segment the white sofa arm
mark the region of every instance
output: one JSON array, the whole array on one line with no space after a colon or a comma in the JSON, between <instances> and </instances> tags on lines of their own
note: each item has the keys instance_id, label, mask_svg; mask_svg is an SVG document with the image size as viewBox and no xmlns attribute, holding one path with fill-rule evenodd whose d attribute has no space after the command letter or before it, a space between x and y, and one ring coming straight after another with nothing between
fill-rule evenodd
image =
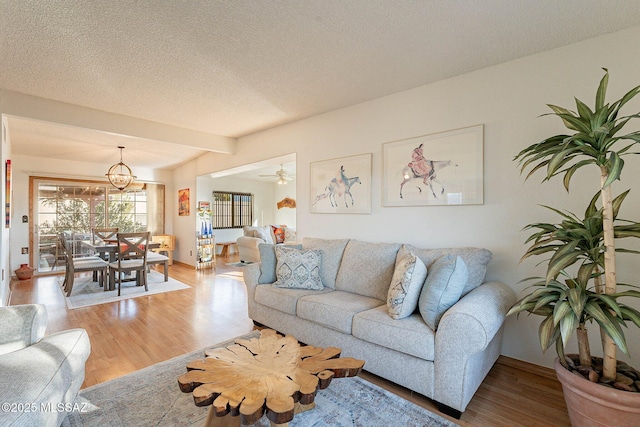
<instances>
[{"instance_id":1,"label":"white sofa arm","mask_svg":"<svg viewBox=\"0 0 640 427\"><path fill-rule=\"evenodd\" d=\"M434 397L436 401L462 412L499 355L501 340L501 329L508 311L515 302L515 295L512 289L500 282L486 282L467 294L444 314L438 326L435 342L435 384Z\"/></svg>"},{"instance_id":2,"label":"white sofa arm","mask_svg":"<svg viewBox=\"0 0 640 427\"><path fill-rule=\"evenodd\" d=\"M256 304L255 297L255 289L258 284L258 280L260 276L260 263L253 263L246 266L242 268L244 281L247 289L247 293L248 313L250 318L253 318L254 316Z\"/></svg>"},{"instance_id":3,"label":"white sofa arm","mask_svg":"<svg viewBox=\"0 0 640 427\"><path fill-rule=\"evenodd\" d=\"M29 346L41 340L44 336L47 324L47 312L44 305L34 304L3 307L0 308L0 325L2 325L2 331L0 334L0 355L15 351Z\"/></svg>"},{"instance_id":4,"label":"white sofa arm","mask_svg":"<svg viewBox=\"0 0 640 427\"><path fill-rule=\"evenodd\" d=\"M259 238L246 236L239 236L236 242L239 254L240 260L246 262L260 262L260 253L258 247L260 243L265 243L264 240Z\"/></svg>"}]
</instances>

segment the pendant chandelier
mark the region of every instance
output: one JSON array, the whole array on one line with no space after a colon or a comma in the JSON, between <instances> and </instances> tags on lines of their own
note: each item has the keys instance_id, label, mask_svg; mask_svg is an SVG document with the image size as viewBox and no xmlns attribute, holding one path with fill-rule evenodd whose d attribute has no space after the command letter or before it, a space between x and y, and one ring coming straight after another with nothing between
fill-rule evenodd
<instances>
[{"instance_id":1,"label":"pendant chandelier","mask_svg":"<svg viewBox=\"0 0 640 427\"><path fill-rule=\"evenodd\" d=\"M122 150L126 147L120 146L117 147L120 149L120 162L115 164L109 168L108 172L106 175L109 181L113 186L121 191L128 187L133 181L137 177L132 174L131 169L127 165L123 163L122 158Z\"/></svg>"}]
</instances>

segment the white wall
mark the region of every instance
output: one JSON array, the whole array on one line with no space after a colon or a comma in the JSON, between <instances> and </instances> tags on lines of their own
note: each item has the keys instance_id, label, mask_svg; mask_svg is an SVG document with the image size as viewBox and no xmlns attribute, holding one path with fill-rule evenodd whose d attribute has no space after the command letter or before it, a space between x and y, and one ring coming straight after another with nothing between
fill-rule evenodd
<instances>
[{"instance_id":1,"label":"white wall","mask_svg":"<svg viewBox=\"0 0 640 427\"><path fill-rule=\"evenodd\" d=\"M570 46L539 54L268 130L239 139L236 155L230 156L207 154L189 166L199 174L210 172L213 164L216 171L293 152L297 153L297 228L299 237L310 236L328 238L348 237L369 241L404 242L423 247L477 246L490 249L494 255L487 275L487 279L504 281L519 294L525 286L519 280L544 272L533 260L519 264L519 258L525 252L523 225L538 221L555 222L557 218L536 205L545 204L582 213L591 196L598 188L599 178L595 172L576 174L570 196L563 190L559 180L541 184L542 176L536 176L525 184L513 158L523 147L565 130L556 119L538 116L548 112L546 103L572 107L574 95L591 105L604 66L610 69L609 99L616 99L640 83L640 57L636 43L640 38L640 26ZM381 195L382 173L382 143L484 123L484 205L474 206L383 207ZM368 215L322 215L309 213L309 162L363 153L373 153L372 213ZM503 354L551 367L554 354L553 349L541 356L537 336L539 317L508 318ZM622 182L615 184L614 191L619 192L640 181L640 159L629 158ZM628 197L621 216L640 220L640 188ZM620 280L637 284L634 263L628 258L620 257L618 264ZM632 354L640 359L640 332L631 327L627 335ZM625 111L640 111L640 98ZM599 342L595 334L591 342Z\"/></svg>"},{"instance_id":2,"label":"white wall","mask_svg":"<svg viewBox=\"0 0 640 427\"><path fill-rule=\"evenodd\" d=\"M254 180L237 178L232 176L217 178L211 178L207 175L197 177L197 201L207 201L212 202L212 191L233 191L246 193L250 193L254 195L254 219L253 224L257 226L282 223L291 224L295 227L295 209L293 219L290 215L283 214L276 208L276 202L282 199L279 195L281 186L271 182L265 182ZM219 229L213 231L217 242L232 241L236 241L242 234L242 229ZM293 188L293 196L295 199L295 188ZM193 227L199 227L198 221ZM280 222L287 219L289 222ZM221 247L216 249L220 251Z\"/></svg>"},{"instance_id":3,"label":"white wall","mask_svg":"<svg viewBox=\"0 0 640 427\"><path fill-rule=\"evenodd\" d=\"M275 206L274 219L273 224L283 224L296 229L297 220L296 216L297 212L297 208L292 208L284 207L280 209L277 208L277 203L287 197L297 201L296 190L296 185L295 181L291 181L286 184L280 185L274 183L274 196Z\"/></svg>"},{"instance_id":4,"label":"white wall","mask_svg":"<svg viewBox=\"0 0 640 427\"><path fill-rule=\"evenodd\" d=\"M10 244L10 228L5 228L4 221L0 228L0 307L8 303L10 279L13 271L11 268L11 251L9 250ZM0 188L0 199L5 201L6 193L5 181L6 169L6 163L7 159L11 159L11 146L9 130L6 125L6 120L4 116L2 118L2 126L0 140L2 153L1 158L2 166L1 170L2 176ZM13 218L10 219L13 223Z\"/></svg>"}]
</instances>

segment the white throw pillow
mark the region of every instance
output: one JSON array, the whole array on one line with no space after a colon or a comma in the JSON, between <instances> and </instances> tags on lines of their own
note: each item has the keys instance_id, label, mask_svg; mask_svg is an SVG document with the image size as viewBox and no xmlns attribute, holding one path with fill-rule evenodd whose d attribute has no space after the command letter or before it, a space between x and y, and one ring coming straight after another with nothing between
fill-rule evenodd
<instances>
[{"instance_id":1,"label":"white throw pillow","mask_svg":"<svg viewBox=\"0 0 640 427\"><path fill-rule=\"evenodd\" d=\"M271 233L271 228L270 226L266 226L264 227L258 227L255 231L255 237L262 239L265 243L269 244L273 244L275 243L273 240Z\"/></svg>"},{"instance_id":2,"label":"white throw pillow","mask_svg":"<svg viewBox=\"0 0 640 427\"><path fill-rule=\"evenodd\" d=\"M322 252L319 250L304 250L295 248L290 246L276 245L275 247L276 261L276 281L272 286L287 288L322 290L323 286L320 276L320 265Z\"/></svg>"},{"instance_id":3,"label":"white throw pillow","mask_svg":"<svg viewBox=\"0 0 640 427\"><path fill-rule=\"evenodd\" d=\"M413 254L410 253L400 259L396 265L389 289L387 300L387 306L389 314L393 319L401 319L410 316L416 309L421 290L427 276L427 269L423 262Z\"/></svg>"},{"instance_id":4,"label":"white throw pillow","mask_svg":"<svg viewBox=\"0 0 640 427\"><path fill-rule=\"evenodd\" d=\"M419 298L418 307L422 317L429 327L435 331L441 318L446 311L458 301L469 278L467 266L460 256L454 257L450 255L445 255L433 263L429 270L428 274Z\"/></svg>"}]
</instances>

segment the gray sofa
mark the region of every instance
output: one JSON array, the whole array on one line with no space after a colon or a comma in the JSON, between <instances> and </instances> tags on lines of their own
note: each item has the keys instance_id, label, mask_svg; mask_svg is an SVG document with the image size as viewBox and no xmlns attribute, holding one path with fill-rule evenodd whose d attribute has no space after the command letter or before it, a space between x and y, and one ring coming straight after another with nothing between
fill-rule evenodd
<instances>
[{"instance_id":1,"label":"gray sofa","mask_svg":"<svg viewBox=\"0 0 640 427\"><path fill-rule=\"evenodd\" d=\"M69 411L73 410L73 403L84 380L86 361L90 353L90 342L85 329L73 329L44 336L47 323L47 312L43 305L30 304L0 308L0 402L3 406L0 412L0 426L60 426Z\"/></svg>"},{"instance_id":2,"label":"gray sofa","mask_svg":"<svg viewBox=\"0 0 640 427\"><path fill-rule=\"evenodd\" d=\"M442 412L459 418L500 353L503 323L507 312L515 300L514 291L500 282L484 282L486 268L492 254L488 250L472 248L422 249L409 245L385 243L371 243L348 239L332 240L304 238L301 248L319 250L321 254L319 273L323 287L319 290L282 288L273 285L276 261L273 249L261 244L261 263L246 266L243 271L247 291L249 316L253 321L294 337L309 345L341 347L344 355L366 360L365 370L415 391L435 401ZM407 253L420 259L428 270L439 259L447 254L462 259L468 268L468 277L460 298L442 316L434 332L417 311L398 321L390 316L387 305L387 296L396 265Z\"/></svg>"}]
</instances>

